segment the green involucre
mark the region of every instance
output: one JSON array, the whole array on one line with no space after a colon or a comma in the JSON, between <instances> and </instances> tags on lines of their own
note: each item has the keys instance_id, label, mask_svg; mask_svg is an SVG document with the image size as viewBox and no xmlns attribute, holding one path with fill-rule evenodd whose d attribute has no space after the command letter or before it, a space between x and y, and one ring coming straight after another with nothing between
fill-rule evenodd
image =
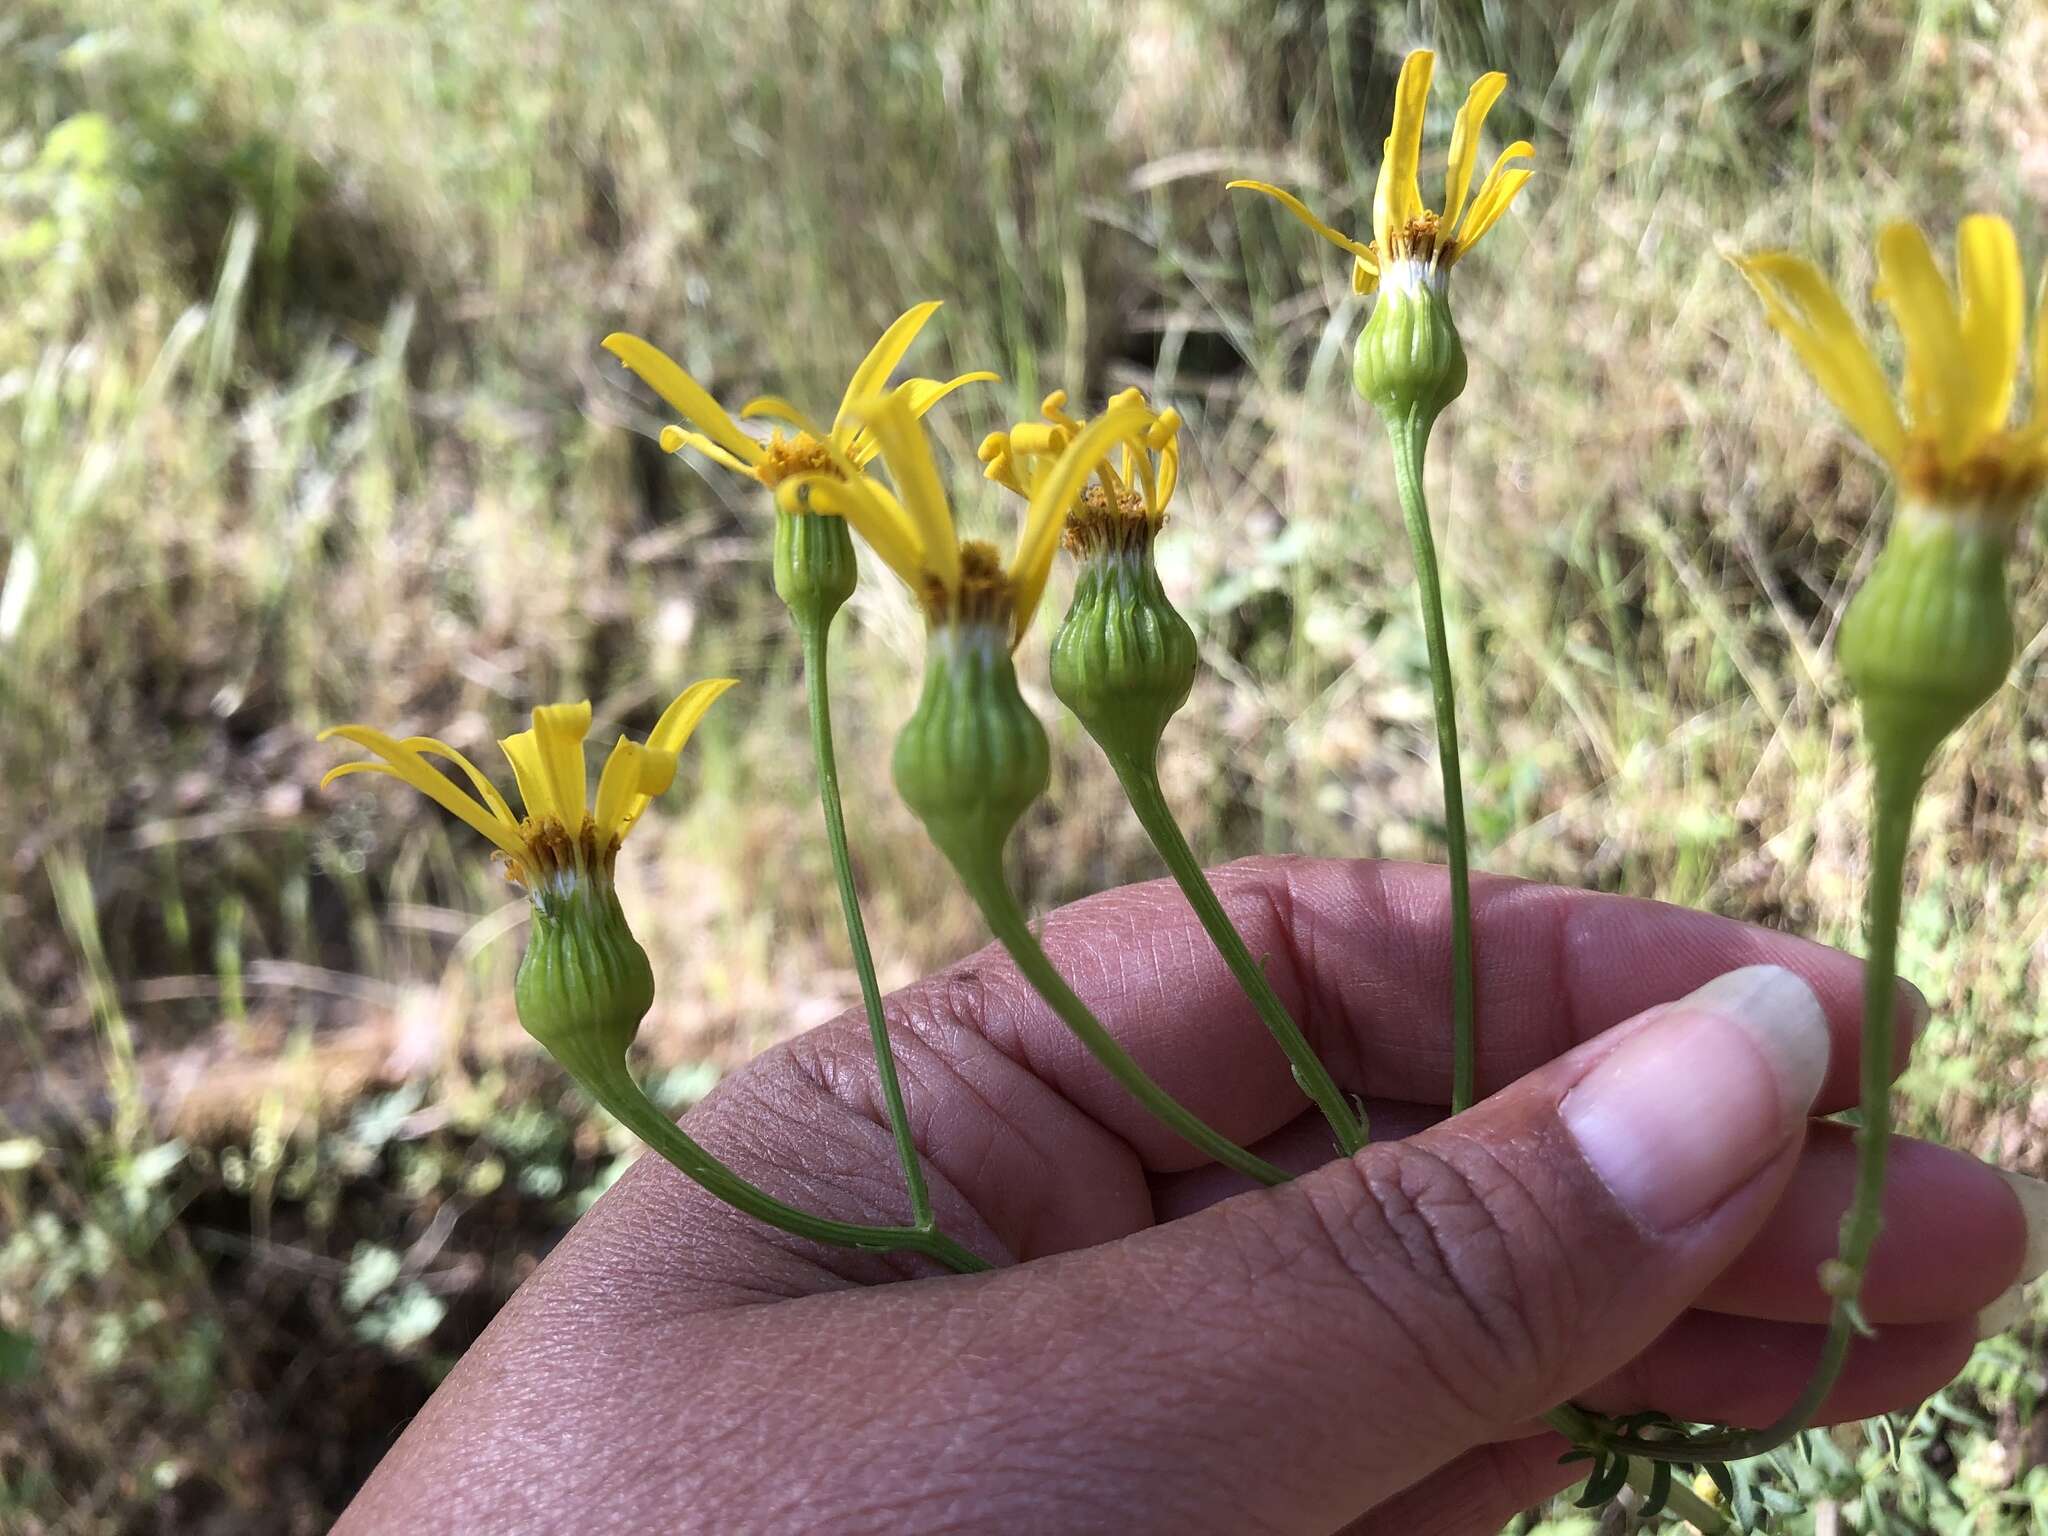
<instances>
[{"instance_id":1,"label":"green involucre","mask_svg":"<svg viewBox=\"0 0 2048 1536\"><path fill-rule=\"evenodd\" d=\"M532 904L530 937L515 980L515 999L521 1023L559 1062L578 1076L622 1061L654 999L654 981L648 957L629 929L615 891L608 881L587 880L538 896Z\"/></svg>"},{"instance_id":2,"label":"green involucre","mask_svg":"<svg viewBox=\"0 0 2048 1536\"><path fill-rule=\"evenodd\" d=\"M1194 632L1167 598L1154 567L1148 532L1140 546L1106 550L1086 557L1079 566L1073 600L1051 646L1051 681L1056 694L1107 753L1141 762L1152 762L1165 727L1189 697L1198 663Z\"/></svg>"},{"instance_id":3,"label":"green involucre","mask_svg":"<svg viewBox=\"0 0 2048 1536\"><path fill-rule=\"evenodd\" d=\"M1425 280L1391 283L1383 288L1357 343L1354 356L1354 384L1360 395L1389 417L1417 417L1427 425L1462 392L1468 375L1465 353L1445 295Z\"/></svg>"},{"instance_id":4,"label":"green involucre","mask_svg":"<svg viewBox=\"0 0 2048 1536\"><path fill-rule=\"evenodd\" d=\"M1043 794L1049 782L1050 762L1046 734L1019 691L1004 626L950 623L934 628L929 636L922 694L896 741L891 768L897 789L942 851L955 862L999 850L1024 812Z\"/></svg>"},{"instance_id":5,"label":"green involucre","mask_svg":"<svg viewBox=\"0 0 2048 1536\"><path fill-rule=\"evenodd\" d=\"M1901 508L1871 573L1844 613L1837 653L1844 674L1862 705L1865 729L1877 754L1911 754L1919 763L1999 689L2011 667L2016 645L2004 570L2009 545L2002 529L1965 517L1909 506Z\"/></svg>"},{"instance_id":6,"label":"green involucre","mask_svg":"<svg viewBox=\"0 0 2048 1536\"><path fill-rule=\"evenodd\" d=\"M799 621L828 624L856 589L858 571L851 530L841 517L817 513L789 513L778 508L775 514L773 574L776 593Z\"/></svg>"}]
</instances>

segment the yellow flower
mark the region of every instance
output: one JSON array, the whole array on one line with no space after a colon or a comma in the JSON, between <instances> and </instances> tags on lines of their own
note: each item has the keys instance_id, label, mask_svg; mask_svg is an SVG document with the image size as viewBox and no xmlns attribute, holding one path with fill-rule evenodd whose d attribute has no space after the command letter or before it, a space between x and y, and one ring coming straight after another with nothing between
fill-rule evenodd
<instances>
[{"instance_id":1,"label":"yellow flower","mask_svg":"<svg viewBox=\"0 0 2048 1536\"><path fill-rule=\"evenodd\" d=\"M1421 140L1434 57L1427 49L1408 54L1398 80L1392 129L1385 143L1375 196L1372 243L1364 244L1325 223L1290 193L1265 182L1239 179L1228 186L1262 192L1277 201L1311 229L1353 256L1353 291L1368 294L1383 281L1405 285L1425 279L1440 288L1447 270L1499 220L1534 172L1510 163L1533 157L1533 145L1519 140L1501 152L1476 194L1467 199L1478 158L1478 138L1486 116L1508 83L1505 74L1492 71L1474 82L1453 126L1443 210L1435 213L1424 205L1418 180Z\"/></svg>"},{"instance_id":2,"label":"yellow flower","mask_svg":"<svg viewBox=\"0 0 2048 1536\"><path fill-rule=\"evenodd\" d=\"M663 352L641 338L625 333L612 333L601 343L698 430L672 425L663 428L660 440L665 453L692 447L727 468L755 479L772 490L796 474L838 476L841 461L864 467L878 451L875 441L853 418L848 407L855 401L878 393L940 304L933 300L913 307L892 323L853 374L829 433L780 397L762 396L743 406L740 418L770 417L796 428L793 438L776 428L766 443L745 433L709 393ZM943 382L916 377L899 386L914 416L921 416L951 392L969 383L995 381L996 374L978 370ZM806 511L804 505L784 503L786 511Z\"/></svg>"},{"instance_id":3,"label":"yellow flower","mask_svg":"<svg viewBox=\"0 0 2048 1536\"><path fill-rule=\"evenodd\" d=\"M366 725L342 725L321 732L320 741L338 737L376 754L381 761L355 761L335 767L322 778L321 788L355 772L384 772L418 790L490 840L505 859L507 876L536 896L591 877L609 882L620 844L653 797L665 792L674 778L678 755L709 707L737 680L727 678L698 681L672 701L645 744L620 737L605 764L593 806L586 804L587 781L583 745L593 715L588 701L540 706L532 710L533 728L501 740L526 811L516 817L506 799L465 755L446 743L431 737L396 738ZM449 760L466 775L476 794L467 793L427 759Z\"/></svg>"},{"instance_id":4,"label":"yellow flower","mask_svg":"<svg viewBox=\"0 0 2048 1536\"><path fill-rule=\"evenodd\" d=\"M961 541L934 457L911 401L901 390L848 403L851 416L863 424L889 471L896 492L855 471L848 456L832 449L838 475L796 476L777 492L780 503L806 496L817 510L842 516L919 597L931 626L986 624L1007 627L1012 649L1026 630L1041 600L1068 510L1098 463L1116 443L1140 431L1150 412L1136 405L1109 411L1073 435L1052 465L1035 479L1014 553L1006 567L995 547L978 540Z\"/></svg>"},{"instance_id":5,"label":"yellow flower","mask_svg":"<svg viewBox=\"0 0 2048 1536\"><path fill-rule=\"evenodd\" d=\"M2048 308L2037 314L2034 341L2034 398L2023 425L2009 425L2023 349L2025 299L2019 250L2011 226L2001 217L1979 214L1963 219L1956 235L1960 305L1919 228L1907 222L1892 223L1879 232L1877 297L1888 307L1904 341L1903 414L1875 356L1833 288L1811 263L1786 251L1766 251L1735 260L1761 301L1769 324L1789 341L1812 376L1867 444L1891 467L1913 496L1933 508L2014 521L2048 477Z\"/></svg>"},{"instance_id":6,"label":"yellow flower","mask_svg":"<svg viewBox=\"0 0 2048 1536\"><path fill-rule=\"evenodd\" d=\"M1136 529L1148 536L1163 526L1178 479L1181 418L1176 410L1153 411L1143 392L1133 386L1111 398L1103 415L1127 414L1134 423L1119 443L1109 441L1092 469L1095 480L1081 487L1068 508L1063 540L1076 555L1124 543L1124 530ZM1043 421L1018 422L1009 432L990 433L978 450L987 478L1029 499L1039 480L1086 428L1066 411L1066 392L1057 390L1042 401Z\"/></svg>"}]
</instances>

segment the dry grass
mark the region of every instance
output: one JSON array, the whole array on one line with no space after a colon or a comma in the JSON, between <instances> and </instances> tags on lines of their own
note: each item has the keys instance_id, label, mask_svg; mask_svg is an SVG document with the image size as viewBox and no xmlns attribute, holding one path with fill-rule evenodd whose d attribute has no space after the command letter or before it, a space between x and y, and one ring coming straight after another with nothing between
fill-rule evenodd
<instances>
[{"instance_id":1,"label":"dry grass","mask_svg":"<svg viewBox=\"0 0 2048 1536\"><path fill-rule=\"evenodd\" d=\"M1474 382L1439 432L1431 488L1452 590L1477 857L1488 868L1655 895L1854 942L1863 779L1828 649L1838 606L1866 561L1882 485L1755 317L1717 251L1791 242L1860 281L1876 219L2030 207L2048 190L2048 23L1943 3L1513 7L1257 7L1149 0L1126 18L1068 0L831 7L693 0L679 7L412 6L19 0L0 21L0 1095L0 1145L51 1149L0 1178L0 1324L40 1343L42 1372L0 1438L0 1514L30 1530L140 1530L159 1496L224 1530L319 1526L390 1422L621 1151L569 1112L540 1117L506 992L519 914L462 832L396 791L316 792L321 724L361 718L483 749L533 701L588 691L604 728L643 728L681 682L728 668L748 684L692 746L684 784L634 844L629 893L662 980L654 1058L725 1065L842 1007L853 992L807 788L800 699L754 498L650 447L651 407L593 348L620 325L659 339L724 395L828 400L871 335L914 298L948 299L919 367L996 366L1008 383L941 414L962 500L992 526L1005 509L973 488L973 443L1056 385L1093 398L1136 381L1189 415L1192 462L1162 563L1201 636L1206 674L1169 740L1168 784L1206 858L1271 849L1429 856L1441 846L1422 647L1383 447L1345 387L1355 310L1332 252L1220 186L1227 173L1280 174L1363 211L1398 53L1434 34L1453 84L1497 62L1515 76L1499 126L1537 139L1543 178L1458 279ZM2048 968L2048 751L2040 680L2048 591L2035 558L2019 603L2028 656L1934 780L1906 957L1944 1012L1912 1083L1925 1120L2019 1167L2048 1165L2037 1047ZM900 982L978 942L978 929L886 784L886 747L913 694L919 633L878 571L843 622L835 691L847 792L885 981ZM1105 771L1061 720L1053 796L1021 836L1020 876L1041 905L1153 871ZM2038 1363L2003 1346L1979 1362L1986 1429L1938 1418L1915 1445L1986 1509L2019 1494ZM390 1367L356 1419L248 1437L295 1360ZM351 1294L361 1243L401 1253L403 1280ZM416 1338L391 1322L408 1285L454 1309ZM347 1449L282 1489L300 1432ZM1054 722L1039 636L1026 649L1026 690ZM239 1353L240 1329L265 1305L289 1321ZM1854 1457L1815 1499L1863 1477Z\"/></svg>"}]
</instances>

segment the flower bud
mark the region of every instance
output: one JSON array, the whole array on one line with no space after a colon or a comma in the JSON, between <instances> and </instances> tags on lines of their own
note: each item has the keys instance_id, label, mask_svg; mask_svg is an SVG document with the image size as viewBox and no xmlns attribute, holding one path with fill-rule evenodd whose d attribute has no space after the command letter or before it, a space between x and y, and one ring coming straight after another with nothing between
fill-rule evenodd
<instances>
[{"instance_id":1,"label":"flower bud","mask_svg":"<svg viewBox=\"0 0 2048 1536\"><path fill-rule=\"evenodd\" d=\"M1054 639L1050 659L1053 690L1109 756L1149 767L1154 761L1165 726L1188 699L1198 663L1194 633L1164 593L1153 559L1153 525L1141 516L1117 521L1118 540L1075 549L1080 558L1072 604ZM1069 543L1074 546L1077 525L1069 522Z\"/></svg>"},{"instance_id":2,"label":"flower bud","mask_svg":"<svg viewBox=\"0 0 2048 1536\"><path fill-rule=\"evenodd\" d=\"M779 503L775 515L773 572L775 590L799 622L827 624L854 592L858 575L851 531L842 517L821 513L785 510Z\"/></svg>"},{"instance_id":3,"label":"flower bud","mask_svg":"<svg viewBox=\"0 0 2048 1536\"><path fill-rule=\"evenodd\" d=\"M930 630L922 694L895 745L891 770L899 792L939 847L954 863L981 859L1000 849L1022 814L1044 793L1049 781L1049 750L1045 732L1020 693L1010 653L1008 623L939 623Z\"/></svg>"},{"instance_id":4,"label":"flower bud","mask_svg":"<svg viewBox=\"0 0 2048 1536\"><path fill-rule=\"evenodd\" d=\"M1866 733L1878 752L1911 752L1921 762L2002 686L2014 657L2015 639L2004 572L2010 529L1990 520L1907 504L1899 511L1876 563L1843 617L1838 643L1839 664L1862 706Z\"/></svg>"},{"instance_id":5,"label":"flower bud","mask_svg":"<svg viewBox=\"0 0 2048 1536\"><path fill-rule=\"evenodd\" d=\"M618 1067L654 999L654 982L649 959L629 929L616 892L609 882L589 878L533 898L529 941L515 979L514 995L521 1024L578 1079Z\"/></svg>"},{"instance_id":6,"label":"flower bud","mask_svg":"<svg viewBox=\"0 0 2048 1536\"><path fill-rule=\"evenodd\" d=\"M1465 353L1448 305L1444 270L1412 259L1391 263L1383 275L1380 295L1355 347L1354 384L1360 395L1389 417L1418 416L1426 426L1463 391L1467 376Z\"/></svg>"}]
</instances>

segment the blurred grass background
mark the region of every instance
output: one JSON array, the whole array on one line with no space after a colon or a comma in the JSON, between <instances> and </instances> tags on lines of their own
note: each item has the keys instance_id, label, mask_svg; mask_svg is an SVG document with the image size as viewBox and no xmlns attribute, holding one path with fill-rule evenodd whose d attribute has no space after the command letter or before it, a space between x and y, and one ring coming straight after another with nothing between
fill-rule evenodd
<instances>
[{"instance_id":1,"label":"blurred grass background","mask_svg":"<svg viewBox=\"0 0 2048 1536\"><path fill-rule=\"evenodd\" d=\"M939 411L966 505L994 527L1009 510L970 489L977 438L1058 386L1091 401L1136 382L1188 415L1189 468L1161 565L1202 638L1206 675L1169 738L1168 785L1208 860L1267 850L1434 858L1442 846L1422 644L1384 446L1348 394L1349 342L1362 318L1336 254L1222 181L1264 175L1364 222L1397 61L1411 45L1441 49L1432 166L1472 75L1511 72L1490 140L1535 139L1541 177L1456 281L1474 382L1439 430L1431 486L1452 597L1476 857L1487 868L1685 902L1854 944L1864 780L1829 650L1839 605L1869 558L1883 482L1763 325L1719 251L1789 242L1866 288L1876 221L2006 211L2038 271L2048 170L2048 22L2036 7L1939 0L1383 4L1352 0L926 0L484 4L484 0L11 0L0 20L0 1529L35 1533L320 1531L467 1340L634 1149L532 1061L508 1003L521 909L464 830L400 790L314 791L335 720L441 733L477 756L536 700L590 694L601 727L643 729L683 681L729 668L748 686L709 721L624 875L663 988L645 1035L664 1101L679 1107L767 1041L831 1016L854 998L808 781L792 643L770 589L759 498L652 446L660 416L594 345L614 327L654 337L729 401L767 390L825 403L886 320L922 297L949 301L911 360L921 373L992 365L1007 381ZM2048 743L2039 547L2022 565L2020 669L1938 768L1926 806L1904 958L1939 1010L1908 1085L1912 1119L2007 1166L2048 1173ZM2040 1328L1985 1344L1963 1383L1908 1420L1828 1438L1781 1472L1801 1531L2032 1532L2048 1517ZM843 624L835 689L847 794L884 981L899 984L979 943L979 929L886 785L886 749L914 691L919 627L889 581L870 580ZM1056 739L1055 791L1021 836L1020 874L1039 905L1155 872L1102 766L1043 687L1042 627L1024 669ZM1530 1515L1523 1528L1591 1532L1591 1517Z\"/></svg>"}]
</instances>

